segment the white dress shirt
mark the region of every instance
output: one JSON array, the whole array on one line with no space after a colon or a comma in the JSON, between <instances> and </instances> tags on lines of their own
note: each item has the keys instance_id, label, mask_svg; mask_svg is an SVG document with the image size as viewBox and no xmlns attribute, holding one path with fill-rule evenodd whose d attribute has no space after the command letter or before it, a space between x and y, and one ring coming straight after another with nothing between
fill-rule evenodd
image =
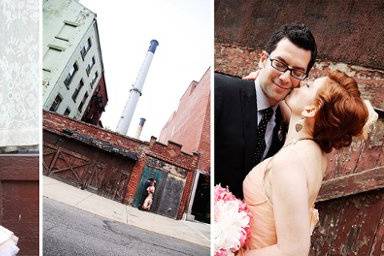
<instances>
[{"instance_id":1,"label":"white dress shirt","mask_svg":"<svg viewBox=\"0 0 384 256\"><path fill-rule=\"evenodd\" d=\"M258 77L255 81L255 85L257 101L257 120L258 124L260 123L262 116L261 110L267 109L267 108L271 107L270 103L268 101L266 96L262 90L261 86L260 88L259 78ZM263 155L263 159L264 159L268 152L272 144L273 130L276 124L276 113L277 105L276 105L272 107L273 111L274 111L272 116L267 125L266 130L265 136L266 148Z\"/></svg>"}]
</instances>

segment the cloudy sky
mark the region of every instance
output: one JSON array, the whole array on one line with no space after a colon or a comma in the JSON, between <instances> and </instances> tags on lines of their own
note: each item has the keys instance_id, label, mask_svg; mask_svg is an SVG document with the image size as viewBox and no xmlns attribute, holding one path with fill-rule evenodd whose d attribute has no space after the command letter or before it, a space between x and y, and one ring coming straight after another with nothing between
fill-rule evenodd
<instances>
[{"instance_id":1,"label":"cloudy sky","mask_svg":"<svg viewBox=\"0 0 384 256\"><path fill-rule=\"evenodd\" d=\"M128 136L134 136L141 116L147 119L140 139L148 141L151 135L158 137L162 128L170 116L177 108L180 98L192 80L199 81L202 75L213 64L213 12L210 0L181 1L177 0L106 1L88 0L80 0L79 2L97 14L97 18L109 101L102 117L103 126L115 131L120 116L127 100L131 86L134 82L152 39L156 39L159 43L143 87L143 94L139 101L128 132Z\"/></svg>"}]
</instances>

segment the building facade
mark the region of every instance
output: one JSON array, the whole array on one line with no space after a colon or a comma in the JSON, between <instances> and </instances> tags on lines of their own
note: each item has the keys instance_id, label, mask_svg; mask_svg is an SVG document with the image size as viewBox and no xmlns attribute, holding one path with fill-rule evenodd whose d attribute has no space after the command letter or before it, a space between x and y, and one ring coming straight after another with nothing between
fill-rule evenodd
<instances>
[{"instance_id":1,"label":"building facade","mask_svg":"<svg viewBox=\"0 0 384 256\"><path fill-rule=\"evenodd\" d=\"M100 120L101 116L101 114L105 111L105 107L108 101L107 89L106 86L105 81L103 73L90 101L83 115L81 120L85 122L103 127L103 126Z\"/></svg>"},{"instance_id":2,"label":"building facade","mask_svg":"<svg viewBox=\"0 0 384 256\"><path fill-rule=\"evenodd\" d=\"M97 126L63 116L56 113L44 111L43 116L43 174L110 199L136 207L140 207L144 199L148 179L153 178L157 181L152 206L149 211L180 220L187 211L193 180L194 172L197 168L199 157L198 153L190 154L181 151L181 145L170 141L166 144L160 143L153 136L149 142L145 142L103 129Z\"/></svg>"},{"instance_id":3,"label":"building facade","mask_svg":"<svg viewBox=\"0 0 384 256\"><path fill-rule=\"evenodd\" d=\"M96 14L80 4L79 2L72 0L51 0L43 2L43 109L68 116L77 120L81 120L89 103L95 92L104 73L100 44L96 18ZM104 78L102 80L105 86Z\"/></svg>"},{"instance_id":4,"label":"building facade","mask_svg":"<svg viewBox=\"0 0 384 256\"><path fill-rule=\"evenodd\" d=\"M177 110L172 114L167 123L163 127L159 137L159 142L166 143L169 141L173 141L181 145L183 150L189 153L196 152L200 155L198 166L194 173L194 180L192 188L186 218L193 219L206 222L210 222L210 130L210 76L211 70L209 67L199 81L192 81L180 100Z\"/></svg>"}]
</instances>

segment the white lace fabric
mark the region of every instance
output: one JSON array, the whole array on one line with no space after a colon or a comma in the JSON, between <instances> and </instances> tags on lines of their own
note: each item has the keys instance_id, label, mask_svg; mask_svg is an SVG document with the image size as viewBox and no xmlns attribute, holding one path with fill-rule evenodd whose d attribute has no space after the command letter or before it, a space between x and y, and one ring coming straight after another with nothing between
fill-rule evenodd
<instances>
[{"instance_id":1,"label":"white lace fabric","mask_svg":"<svg viewBox=\"0 0 384 256\"><path fill-rule=\"evenodd\" d=\"M40 100L39 93L39 51L39 10L40 2L37 0L19 1L7 0L1 0L0 5L0 43L0 147L9 146L20 146L37 145L39 141L39 116L41 111L39 107Z\"/></svg>"}]
</instances>

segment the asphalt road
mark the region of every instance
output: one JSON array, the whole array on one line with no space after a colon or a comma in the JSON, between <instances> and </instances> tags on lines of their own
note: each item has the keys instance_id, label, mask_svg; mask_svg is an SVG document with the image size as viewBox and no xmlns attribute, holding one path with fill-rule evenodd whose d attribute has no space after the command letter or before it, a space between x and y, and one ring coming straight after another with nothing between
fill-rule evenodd
<instances>
[{"instance_id":1,"label":"asphalt road","mask_svg":"<svg viewBox=\"0 0 384 256\"><path fill-rule=\"evenodd\" d=\"M209 255L209 248L181 240L166 236L114 221L105 218L44 197L43 208L43 256L91 256L95 255L112 256L128 255L141 256L158 256L165 255L169 256L180 255L191 255L196 256Z\"/></svg>"}]
</instances>

